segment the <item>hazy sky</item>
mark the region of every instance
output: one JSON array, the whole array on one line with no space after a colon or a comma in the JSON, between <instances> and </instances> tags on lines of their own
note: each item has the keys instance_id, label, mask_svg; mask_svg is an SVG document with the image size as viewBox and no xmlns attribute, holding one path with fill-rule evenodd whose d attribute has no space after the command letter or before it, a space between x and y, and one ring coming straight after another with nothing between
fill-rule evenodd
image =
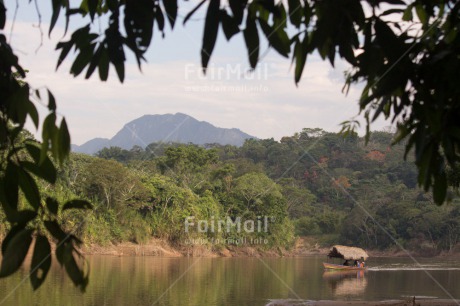
<instances>
[{"instance_id":1,"label":"hazy sky","mask_svg":"<svg viewBox=\"0 0 460 306\"><path fill-rule=\"evenodd\" d=\"M347 66L338 60L335 71L328 62L322 62L318 56L309 56L301 83L296 88L289 60L278 56L275 51L269 50L254 73L247 73L248 63L242 35L235 36L228 43L221 30L210 64L210 68L206 77L202 75L200 65L200 50L203 27L203 20L190 21L184 28L180 17L173 32L167 27L166 36L163 40L159 32L155 32L153 42L146 56L147 61L140 72L131 56L126 68L126 81L121 85L111 66L111 76L108 82L101 82L96 72L89 81L82 76L75 78L69 74L70 61L66 61L59 69L55 70L58 53L55 49L56 42L63 39L62 23L58 24L51 37L47 36L49 17L48 1L39 3L42 20L43 42L34 3L20 2L13 30L11 30L16 1L7 0L8 18L5 33L10 40L23 67L29 70L28 80L34 88L48 87L56 96L59 113L65 116L70 128L72 143L81 144L95 137L112 137L124 124L145 114L160 114L182 112L220 127L232 128L236 127L249 134L262 138L289 136L305 127L319 127L329 131L339 131L341 122L354 116L358 111L359 88L351 89L346 97L341 91L344 82L343 73ZM374 129L380 129L389 123L380 122L374 125ZM83 27L84 22L73 21L71 27ZM190 9L181 7L179 15L184 16ZM267 42L261 44L261 55L267 50ZM40 105L42 118L46 109Z\"/></svg>"}]
</instances>

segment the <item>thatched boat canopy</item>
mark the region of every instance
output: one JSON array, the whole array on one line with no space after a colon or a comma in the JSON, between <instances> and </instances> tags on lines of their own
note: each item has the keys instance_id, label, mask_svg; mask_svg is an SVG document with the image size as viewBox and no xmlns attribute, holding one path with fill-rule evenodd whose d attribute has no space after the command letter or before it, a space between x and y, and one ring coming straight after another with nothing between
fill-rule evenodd
<instances>
[{"instance_id":1,"label":"thatched boat canopy","mask_svg":"<svg viewBox=\"0 0 460 306\"><path fill-rule=\"evenodd\" d=\"M359 260L363 259L365 260L369 257L368 255L363 249L355 247L351 247L339 245L334 245L331 249L327 257L340 258L347 260Z\"/></svg>"}]
</instances>

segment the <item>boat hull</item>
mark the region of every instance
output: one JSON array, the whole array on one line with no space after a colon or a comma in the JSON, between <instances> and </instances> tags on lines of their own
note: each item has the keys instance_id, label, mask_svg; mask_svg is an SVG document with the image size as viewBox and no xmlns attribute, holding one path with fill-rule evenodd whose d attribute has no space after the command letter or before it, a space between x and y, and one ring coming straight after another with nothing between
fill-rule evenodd
<instances>
[{"instance_id":1,"label":"boat hull","mask_svg":"<svg viewBox=\"0 0 460 306\"><path fill-rule=\"evenodd\" d=\"M336 270L347 271L360 270L364 270L367 268L365 267L347 266L334 264L328 263L324 263L323 261L323 265L325 269L330 270Z\"/></svg>"}]
</instances>

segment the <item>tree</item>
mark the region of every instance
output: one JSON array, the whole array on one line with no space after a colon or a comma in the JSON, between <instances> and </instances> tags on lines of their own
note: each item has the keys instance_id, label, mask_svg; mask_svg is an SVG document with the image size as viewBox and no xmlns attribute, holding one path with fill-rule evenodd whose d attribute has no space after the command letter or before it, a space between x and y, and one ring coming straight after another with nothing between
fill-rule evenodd
<instances>
[{"instance_id":1,"label":"tree","mask_svg":"<svg viewBox=\"0 0 460 306\"><path fill-rule=\"evenodd\" d=\"M286 178L279 181L279 183L282 187L282 193L286 201L286 207L290 217L294 219L300 218L306 215L309 215L312 210L312 203L316 202L316 197L306 188L302 188L296 184L295 180L291 178Z\"/></svg>"},{"instance_id":2,"label":"tree","mask_svg":"<svg viewBox=\"0 0 460 306\"><path fill-rule=\"evenodd\" d=\"M202 184L206 182L206 179L209 174L209 166L217 162L218 156L215 149L206 149L193 145L180 145L176 147L171 146L166 148L163 156L158 159L158 164L160 169L163 173L167 172L172 174L181 185L186 186L194 190L201 189Z\"/></svg>"},{"instance_id":3,"label":"tree","mask_svg":"<svg viewBox=\"0 0 460 306\"><path fill-rule=\"evenodd\" d=\"M119 162L125 162L130 159L130 151L122 149L123 148L117 147L112 146L108 148L106 147L102 149L96 153L96 156L105 159L111 159L115 160Z\"/></svg>"},{"instance_id":4,"label":"tree","mask_svg":"<svg viewBox=\"0 0 460 306\"><path fill-rule=\"evenodd\" d=\"M97 199L106 206L107 209L112 208L119 207L123 205L127 206L136 207L148 198L147 191L140 182L139 178L134 175L126 168L121 164L113 160L106 160L97 158L86 166L83 170L84 175L79 178L80 192L90 198Z\"/></svg>"},{"instance_id":5,"label":"tree","mask_svg":"<svg viewBox=\"0 0 460 306\"><path fill-rule=\"evenodd\" d=\"M231 217L241 217L246 220L261 220L264 218L268 218L270 224L268 227L268 233L256 231L253 234L260 237L270 234L269 239L280 244L288 245L292 241L293 235L293 227L291 222L287 217L287 212L285 200L281 192L281 187L263 173L250 172L243 175L235 180L235 185L233 189L233 206L228 212Z\"/></svg>"},{"instance_id":6,"label":"tree","mask_svg":"<svg viewBox=\"0 0 460 306\"><path fill-rule=\"evenodd\" d=\"M251 172L243 175L235 180L235 185L233 189L234 198L238 200L233 212L236 216L240 214L246 217L255 219L259 216L264 216L277 217L280 219L287 215L286 203L281 192L281 187L264 174Z\"/></svg>"},{"instance_id":7,"label":"tree","mask_svg":"<svg viewBox=\"0 0 460 306\"><path fill-rule=\"evenodd\" d=\"M296 0L281 1L267 0L230 0L226 2L218 0L203 0L184 19L184 24L207 2L201 53L201 62L205 73L221 27L228 41L235 35L242 34L247 47L249 64L254 68L260 60L260 35L264 37L275 51L294 62L294 81L299 84L308 56L315 52L334 66L336 56L343 58L352 66L346 77L345 92L353 84L361 82L365 84L359 103L359 111L366 120L368 133L370 123L382 116L396 124L397 134L394 143L405 141L406 155L413 149L418 170L418 184L426 190L432 189L435 202L440 205L446 199L447 185L446 164L454 168L460 157L460 110L459 95L460 63L458 56L460 45L460 3L453 0L430 1L414 0L407 3L401 0L324 0L320 1ZM43 143L27 142L15 144L28 116L38 129L38 115L35 105L43 94L17 78L26 75L4 34L0 32L0 143L6 159L1 170L0 192L2 207L15 231L11 230L11 239L3 242L4 259L9 258L13 243L23 242L21 250L27 251L34 230L25 227L43 211L53 212L55 205L52 200L49 209L40 201L40 194L35 187L35 179L48 179L54 183L55 168L47 161L48 150L55 161L62 164L71 148L65 119L56 125L56 101L48 90L48 115L43 123ZM53 30L62 10L67 23L78 17L88 21L86 25L75 30L68 41L61 41L56 45L59 51L58 68L73 48L76 55L70 70L71 74L78 76L86 69L85 77L89 78L97 70L102 81L107 80L110 64L114 67L121 83L125 77L126 50L132 50L140 69L146 51L150 45L155 29L164 34L166 18L172 29L177 22L178 0L103 0L82 0L75 3L65 0L53 0L49 33ZM33 213L18 209L16 194L20 188L33 208ZM82 273L72 274L75 260L61 260L76 284L84 284ZM0 30L4 29L6 17L4 0L0 0ZM358 122L352 120L343 123L344 133L351 133ZM18 157L21 148L31 155L30 165ZM95 17L107 16L109 22L104 30ZM0 276L14 272L23 260L19 260L11 271L0 270ZM74 247L59 249L73 255ZM64 243L63 237L54 232L55 238Z\"/></svg>"}]
</instances>

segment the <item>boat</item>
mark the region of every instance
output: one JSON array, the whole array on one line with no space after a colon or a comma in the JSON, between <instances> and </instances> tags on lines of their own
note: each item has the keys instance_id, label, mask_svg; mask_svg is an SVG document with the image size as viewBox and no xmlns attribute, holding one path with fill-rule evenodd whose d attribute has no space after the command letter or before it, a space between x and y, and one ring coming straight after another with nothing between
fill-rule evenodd
<instances>
[{"instance_id":1,"label":"boat","mask_svg":"<svg viewBox=\"0 0 460 306\"><path fill-rule=\"evenodd\" d=\"M367 253L362 249L357 247L351 247L339 245L334 245L328 254L328 258L338 258L344 260L346 264L348 261L357 262L357 261L364 262L369 257ZM345 271L364 270L368 267L362 267L354 265L336 264L324 262L323 263L324 268L328 270L338 270Z\"/></svg>"},{"instance_id":2,"label":"boat","mask_svg":"<svg viewBox=\"0 0 460 306\"><path fill-rule=\"evenodd\" d=\"M323 265L325 269L332 270L349 271L360 270L364 270L367 268L365 267L347 266L344 265L334 264L323 262Z\"/></svg>"}]
</instances>

